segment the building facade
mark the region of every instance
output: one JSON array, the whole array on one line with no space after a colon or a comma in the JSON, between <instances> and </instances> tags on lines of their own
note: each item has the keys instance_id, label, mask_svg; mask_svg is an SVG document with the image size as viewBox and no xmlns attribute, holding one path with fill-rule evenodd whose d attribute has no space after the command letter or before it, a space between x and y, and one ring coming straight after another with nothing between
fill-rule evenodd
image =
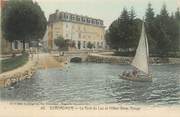
<instances>
[{"instance_id":1,"label":"building facade","mask_svg":"<svg viewBox=\"0 0 180 117\"><path fill-rule=\"evenodd\" d=\"M55 13L50 15L49 17L48 26L48 47L51 49L55 49L57 48L54 43L54 41L57 37L61 36L62 37L66 40L70 40L74 42L76 50L77 49L88 49L87 45L89 43L93 44L93 48L97 49L101 49L105 48L105 36L104 38L105 32L105 27L103 24L103 20L99 19L92 18L85 16L78 15L70 13L64 12L59 12L57 9Z\"/></svg>"}]
</instances>

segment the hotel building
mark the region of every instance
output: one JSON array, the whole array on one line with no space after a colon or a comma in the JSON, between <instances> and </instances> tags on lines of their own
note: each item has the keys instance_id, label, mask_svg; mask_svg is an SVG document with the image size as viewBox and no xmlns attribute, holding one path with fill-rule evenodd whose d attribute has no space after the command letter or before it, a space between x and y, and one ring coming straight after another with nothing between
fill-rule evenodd
<instances>
[{"instance_id":1,"label":"hotel building","mask_svg":"<svg viewBox=\"0 0 180 117\"><path fill-rule=\"evenodd\" d=\"M104 39L105 31L105 27L103 24L103 20L75 14L64 12L59 12L57 9L55 13L50 15L49 17L48 24L48 45L49 49L57 49L56 45L55 47L54 41L57 37L61 36L62 37L66 40L70 40L74 42L75 44L75 48L78 49L87 49L87 44L89 43L93 44L95 49L101 49L105 48L105 37Z\"/></svg>"}]
</instances>

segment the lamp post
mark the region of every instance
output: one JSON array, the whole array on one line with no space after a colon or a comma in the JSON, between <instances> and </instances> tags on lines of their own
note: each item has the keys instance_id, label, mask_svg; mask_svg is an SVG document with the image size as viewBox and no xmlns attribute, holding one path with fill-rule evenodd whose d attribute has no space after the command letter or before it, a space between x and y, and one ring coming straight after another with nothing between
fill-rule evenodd
<instances>
[{"instance_id":1,"label":"lamp post","mask_svg":"<svg viewBox=\"0 0 180 117\"><path fill-rule=\"evenodd\" d=\"M39 48L43 45L40 43L40 39L38 39L37 46L37 57L39 61Z\"/></svg>"}]
</instances>

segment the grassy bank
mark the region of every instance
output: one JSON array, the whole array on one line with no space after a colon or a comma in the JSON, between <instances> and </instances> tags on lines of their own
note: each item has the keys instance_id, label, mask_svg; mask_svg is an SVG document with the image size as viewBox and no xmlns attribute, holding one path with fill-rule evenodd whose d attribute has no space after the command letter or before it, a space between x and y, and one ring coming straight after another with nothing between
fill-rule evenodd
<instances>
[{"instance_id":1,"label":"grassy bank","mask_svg":"<svg viewBox=\"0 0 180 117\"><path fill-rule=\"evenodd\" d=\"M2 72L1 70L2 73L8 71L15 69L27 63L28 59L28 54L22 54L24 55L14 57L9 59L2 60Z\"/></svg>"}]
</instances>

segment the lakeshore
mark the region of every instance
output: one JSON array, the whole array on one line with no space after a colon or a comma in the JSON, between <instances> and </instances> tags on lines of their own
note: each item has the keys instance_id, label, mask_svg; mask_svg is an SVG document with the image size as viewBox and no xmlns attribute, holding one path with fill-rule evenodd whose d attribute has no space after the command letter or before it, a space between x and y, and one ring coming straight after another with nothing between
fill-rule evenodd
<instances>
[{"instance_id":1,"label":"lakeshore","mask_svg":"<svg viewBox=\"0 0 180 117\"><path fill-rule=\"evenodd\" d=\"M32 77L37 70L37 69L41 69L56 68L62 68L64 65L63 61L61 62L60 63L55 60L51 55L47 54L37 54L32 57L34 58L29 57L28 60L29 61L22 66L20 66L17 68L0 74L0 86L3 87L7 87L17 83L18 82L22 81L23 80L32 78Z\"/></svg>"},{"instance_id":2,"label":"lakeshore","mask_svg":"<svg viewBox=\"0 0 180 117\"><path fill-rule=\"evenodd\" d=\"M117 64L130 64L132 62L133 58L134 57L130 57L116 56L112 56L112 53L108 52L104 52L106 53L95 53L89 54L86 60L86 62L104 63ZM180 58L172 58L168 57L170 58L166 57L167 58L159 57L150 57L149 59L149 63L152 64L180 64Z\"/></svg>"}]
</instances>

